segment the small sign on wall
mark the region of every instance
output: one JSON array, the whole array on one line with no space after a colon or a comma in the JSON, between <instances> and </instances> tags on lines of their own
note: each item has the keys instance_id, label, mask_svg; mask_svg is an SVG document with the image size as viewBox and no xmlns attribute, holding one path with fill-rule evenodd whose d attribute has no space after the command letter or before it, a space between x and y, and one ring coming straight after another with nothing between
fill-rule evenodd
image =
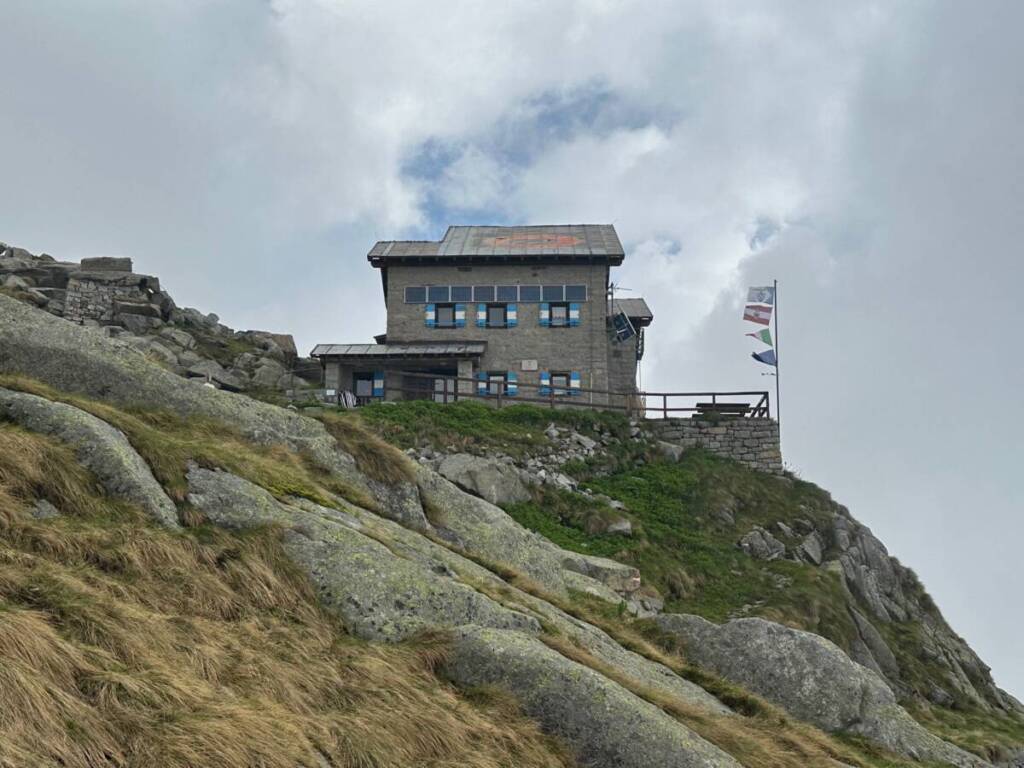
<instances>
[{"instance_id":1,"label":"small sign on wall","mask_svg":"<svg viewBox=\"0 0 1024 768\"><path fill-rule=\"evenodd\" d=\"M526 371L538 371L538 361L534 359L535 360L521 360L521 370Z\"/></svg>"}]
</instances>

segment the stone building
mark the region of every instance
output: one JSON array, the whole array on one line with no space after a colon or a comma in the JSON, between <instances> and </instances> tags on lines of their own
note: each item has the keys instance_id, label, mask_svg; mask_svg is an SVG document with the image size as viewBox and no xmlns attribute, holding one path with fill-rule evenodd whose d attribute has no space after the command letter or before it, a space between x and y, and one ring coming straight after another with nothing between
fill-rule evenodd
<instances>
[{"instance_id":1,"label":"stone building","mask_svg":"<svg viewBox=\"0 0 1024 768\"><path fill-rule=\"evenodd\" d=\"M570 402L625 405L636 390L637 363L643 352L643 331L654 318L643 299L609 300L610 272L625 256L613 225L572 225L568 226L452 226L441 241L381 241L370 250L367 260L380 271L388 325L375 344L319 344L312 353L323 365L325 388L336 393L349 390L361 400L427 398L445 400L457 395L483 395L527 399L555 397ZM461 378L456 390L450 377Z\"/></svg>"}]
</instances>

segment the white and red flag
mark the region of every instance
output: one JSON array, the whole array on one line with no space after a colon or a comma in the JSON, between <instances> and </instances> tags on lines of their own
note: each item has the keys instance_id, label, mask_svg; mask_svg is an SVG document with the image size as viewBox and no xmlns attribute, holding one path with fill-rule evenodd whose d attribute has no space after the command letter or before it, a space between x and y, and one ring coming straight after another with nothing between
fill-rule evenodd
<instances>
[{"instance_id":1,"label":"white and red flag","mask_svg":"<svg viewBox=\"0 0 1024 768\"><path fill-rule=\"evenodd\" d=\"M748 304L745 308L743 319L752 322L767 326L771 323L772 310L772 306L753 304Z\"/></svg>"}]
</instances>

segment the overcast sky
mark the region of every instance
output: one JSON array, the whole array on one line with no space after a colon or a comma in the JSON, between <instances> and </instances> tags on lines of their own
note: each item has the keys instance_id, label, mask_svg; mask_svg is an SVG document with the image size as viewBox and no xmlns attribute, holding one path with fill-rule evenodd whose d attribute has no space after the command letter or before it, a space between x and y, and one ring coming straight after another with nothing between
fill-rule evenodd
<instances>
[{"instance_id":1,"label":"overcast sky","mask_svg":"<svg viewBox=\"0 0 1024 768\"><path fill-rule=\"evenodd\" d=\"M1020 229L1024 219L1024 3L628 2L386 2L210 0L2 0L0 9L0 240L69 260L94 255L131 255L138 270L158 275L180 304L217 312L232 327L294 332L302 351L319 342L365 341L385 327L379 279L364 258L375 239L439 238L448 223L614 223L629 255L617 281L649 299L655 315L642 375L646 389L766 388L740 316L745 286L779 280L784 452L789 467L828 489L920 575L951 623L993 667L997 683L1024 699L1022 544L1024 540L1021 267Z\"/></svg>"}]
</instances>

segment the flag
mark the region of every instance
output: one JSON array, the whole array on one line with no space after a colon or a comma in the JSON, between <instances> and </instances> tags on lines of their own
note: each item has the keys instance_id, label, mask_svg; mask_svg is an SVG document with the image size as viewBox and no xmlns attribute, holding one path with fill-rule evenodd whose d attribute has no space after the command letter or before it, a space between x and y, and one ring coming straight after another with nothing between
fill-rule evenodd
<instances>
[{"instance_id":1,"label":"flag","mask_svg":"<svg viewBox=\"0 0 1024 768\"><path fill-rule=\"evenodd\" d=\"M775 301L775 288L772 286L765 286L763 287L752 287L748 289L748 295L747 302L753 304L761 304L774 305Z\"/></svg>"},{"instance_id":2,"label":"flag","mask_svg":"<svg viewBox=\"0 0 1024 768\"><path fill-rule=\"evenodd\" d=\"M772 310L772 306L766 306L753 304L749 304L745 308L743 319L752 322L764 325L769 325L771 320Z\"/></svg>"},{"instance_id":3,"label":"flag","mask_svg":"<svg viewBox=\"0 0 1024 768\"><path fill-rule=\"evenodd\" d=\"M777 367L777 357L774 349L769 349L759 353L752 353L752 357L759 362L763 363L770 366Z\"/></svg>"},{"instance_id":4,"label":"flag","mask_svg":"<svg viewBox=\"0 0 1024 768\"><path fill-rule=\"evenodd\" d=\"M759 331L745 334L745 335L756 339L770 346L773 346L773 342L771 333L767 328Z\"/></svg>"}]
</instances>

